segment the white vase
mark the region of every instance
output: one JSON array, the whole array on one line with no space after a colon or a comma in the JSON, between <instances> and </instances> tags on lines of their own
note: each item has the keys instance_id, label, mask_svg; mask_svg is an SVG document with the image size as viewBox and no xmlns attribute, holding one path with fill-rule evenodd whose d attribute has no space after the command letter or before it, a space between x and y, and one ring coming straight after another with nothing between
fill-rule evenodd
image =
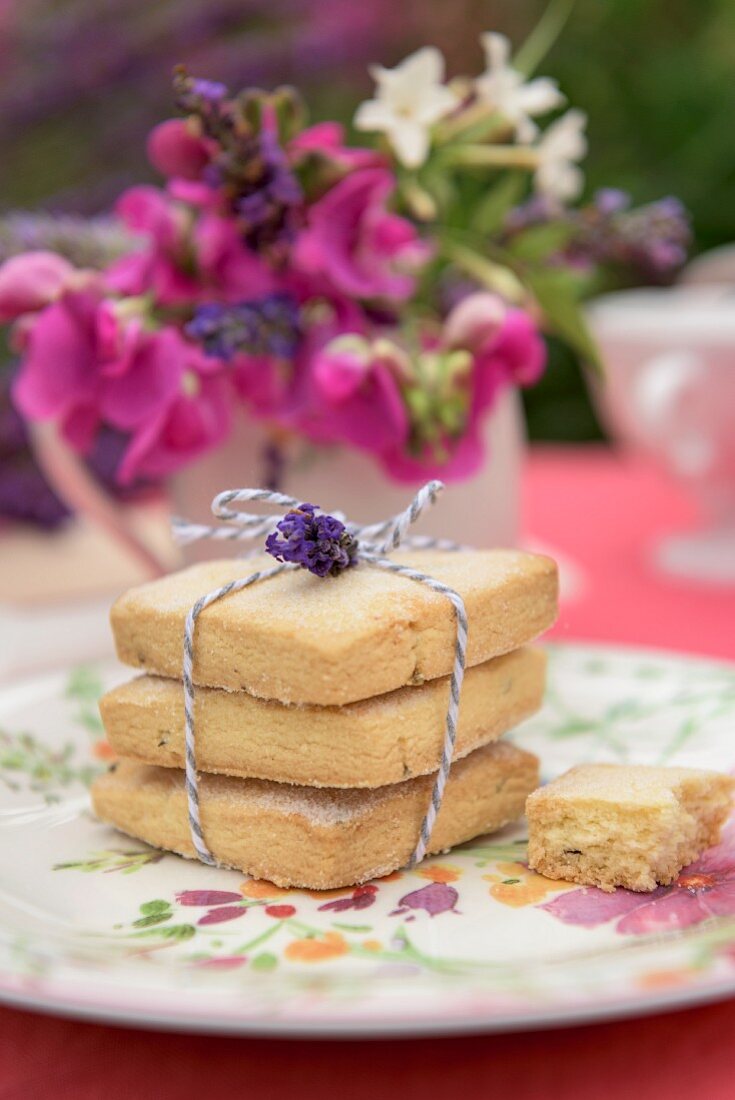
<instances>
[{"instance_id":1,"label":"white vase","mask_svg":"<svg viewBox=\"0 0 735 1100\"><path fill-rule=\"evenodd\" d=\"M464 481L450 483L436 506L423 514L414 532L449 538L477 547L514 546L517 540L519 516L519 486L524 439L523 420L518 394L510 389L503 394L484 425L487 459L478 473ZM314 446L294 439L287 448L280 490L301 500L313 503L328 511L340 510L357 523L375 522L403 510L420 484L411 485L392 482L369 455L337 447ZM176 513L196 521L211 522L211 503L214 496L225 489L256 486L263 483L263 452L266 439L263 428L250 420L235 431L228 443L179 473L171 480L171 493ZM200 542L186 549L187 559L194 560L213 556L213 544Z\"/></svg>"}]
</instances>

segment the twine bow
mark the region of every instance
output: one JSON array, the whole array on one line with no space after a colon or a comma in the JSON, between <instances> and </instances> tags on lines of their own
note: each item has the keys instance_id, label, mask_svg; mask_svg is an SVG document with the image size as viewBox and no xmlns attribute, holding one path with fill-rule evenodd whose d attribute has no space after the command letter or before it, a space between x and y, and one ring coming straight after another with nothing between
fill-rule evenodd
<instances>
[{"instance_id":1,"label":"twine bow","mask_svg":"<svg viewBox=\"0 0 735 1100\"><path fill-rule=\"evenodd\" d=\"M409 864L412 868L424 858L441 804L453 757L461 689L465 670L468 626L464 601L454 589L424 573L392 561L385 556L403 544L416 548L459 550L460 546L450 540L408 535L409 530L427 506L433 505L444 487L442 482L434 480L422 487L406 510L384 521L370 525L360 525L349 522L340 513L331 513L343 522L347 530L357 541L356 560L421 583L447 597L453 605L457 628L455 650L441 761L432 789L431 801L421 825L420 834ZM218 865L204 838L201 823L195 744L193 653L197 621L202 612L213 603L258 582L300 566L284 562L233 581L199 598L186 617L183 652L183 677L185 712L185 781L191 837L200 861L210 865ZM265 516L244 512L232 506L250 502L259 502L275 505L287 511L300 508L297 499L261 488L222 491L212 502L212 512L222 523L218 526L194 524L182 519L172 520L173 533L179 544L189 544L203 539L249 541L266 536L275 531L282 517L278 515ZM261 553L259 547L249 553Z\"/></svg>"}]
</instances>

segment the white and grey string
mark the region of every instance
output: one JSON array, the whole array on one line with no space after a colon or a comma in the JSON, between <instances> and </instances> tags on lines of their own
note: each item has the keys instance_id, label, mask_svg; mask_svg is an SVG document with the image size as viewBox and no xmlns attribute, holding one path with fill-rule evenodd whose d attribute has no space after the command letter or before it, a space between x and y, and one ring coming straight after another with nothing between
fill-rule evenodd
<instances>
[{"instance_id":1,"label":"white and grey string","mask_svg":"<svg viewBox=\"0 0 735 1100\"><path fill-rule=\"evenodd\" d=\"M441 759L432 788L431 797L409 865L414 866L424 858L441 805L453 758L461 691L465 668L468 631L466 609L461 596L449 586L424 573L384 557L403 543L412 547L451 550L462 549L456 542L424 536L408 536L408 532L426 507L434 504L444 484L435 480L422 487L406 510L384 521L370 525L359 525L345 521L341 514L334 513L358 541L357 560L416 581L447 597L453 605L457 627L455 649ZM300 566L290 563L281 563L231 582L199 598L186 616L183 651L183 678L185 713L185 781L191 837L199 859L208 865L218 865L204 838L201 821L199 786L196 763L193 665L195 632L199 615L213 603L258 582ZM212 512L222 523L218 526L195 524L176 518L171 524L178 543L187 544L204 539L247 541L266 536L277 528L281 515L264 516L240 511L231 505L253 502L276 505L285 510L299 508L299 501L283 494L261 489L240 489L223 491L213 501Z\"/></svg>"}]
</instances>

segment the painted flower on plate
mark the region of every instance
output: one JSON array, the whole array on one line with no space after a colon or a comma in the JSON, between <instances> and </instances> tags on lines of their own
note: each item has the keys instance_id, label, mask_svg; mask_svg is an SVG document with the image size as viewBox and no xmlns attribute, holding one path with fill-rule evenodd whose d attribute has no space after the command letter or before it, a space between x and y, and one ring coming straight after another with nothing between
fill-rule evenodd
<instances>
[{"instance_id":1,"label":"painted flower on plate","mask_svg":"<svg viewBox=\"0 0 735 1100\"><path fill-rule=\"evenodd\" d=\"M528 869L525 864L517 862L500 862L496 865L497 873L484 874L483 878L490 883L489 894L495 900L509 907L517 908L536 904L550 894L569 887L567 883L548 879Z\"/></svg>"},{"instance_id":2,"label":"painted flower on plate","mask_svg":"<svg viewBox=\"0 0 735 1100\"><path fill-rule=\"evenodd\" d=\"M457 913L456 904L459 898L457 890L448 884L440 882L433 882L428 885L420 888L405 895L399 900L398 907L391 915L401 915L413 910L423 910L433 917L449 911Z\"/></svg>"},{"instance_id":3,"label":"painted flower on plate","mask_svg":"<svg viewBox=\"0 0 735 1100\"><path fill-rule=\"evenodd\" d=\"M672 885L660 887L650 893L638 893L619 888L613 893L605 893L595 888L582 888L565 894L540 907L564 923L592 928L614 921L617 933L638 935L684 929L712 917L735 916L735 821L731 821L725 830L720 844L707 852L683 871Z\"/></svg>"},{"instance_id":4,"label":"painted flower on plate","mask_svg":"<svg viewBox=\"0 0 735 1100\"><path fill-rule=\"evenodd\" d=\"M374 904L378 888L372 884L367 884L356 888L350 896L330 901L318 907L320 911L327 911L340 912L350 910L359 910L367 908Z\"/></svg>"},{"instance_id":5,"label":"painted flower on plate","mask_svg":"<svg viewBox=\"0 0 735 1100\"><path fill-rule=\"evenodd\" d=\"M311 963L324 961L344 955L349 952L349 946L344 937L339 932L327 931L323 936L306 937L292 941L286 946L284 954L290 961Z\"/></svg>"}]
</instances>

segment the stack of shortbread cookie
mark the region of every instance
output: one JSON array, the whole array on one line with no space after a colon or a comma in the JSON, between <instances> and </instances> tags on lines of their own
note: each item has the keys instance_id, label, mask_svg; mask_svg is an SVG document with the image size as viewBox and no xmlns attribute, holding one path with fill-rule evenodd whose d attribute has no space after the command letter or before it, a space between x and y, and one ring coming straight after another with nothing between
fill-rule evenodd
<instances>
[{"instance_id":1,"label":"stack of shortbread cookie","mask_svg":"<svg viewBox=\"0 0 735 1100\"><path fill-rule=\"evenodd\" d=\"M289 571L228 596L200 614L194 643L195 723L201 823L208 848L221 863L276 883L319 889L360 883L404 866L414 850L440 760L456 639L455 611L446 596L408 578L363 564L334 578L320 579L302 570ZM526 797L538 784L537 758L498 738L541 705L545 673L544 654L526 645L553 623L557 602L557 567L545 557L509 550L448 552L411 550L394 554L393 561L411 566L454 588L464 599L469 622L467 669L461 696L455 759L428 850L441 851L521 817ZM114 604L112 622L119 659L146 673L106 694L100 706L109 741L122 759L93 785L93 802L99 818L151 844L193 858L183 773L185 745L182 651L185 618L197 598L249 572L272 565L272 559L211 561L131 590Z\"/></svg>"}]
</instances>

